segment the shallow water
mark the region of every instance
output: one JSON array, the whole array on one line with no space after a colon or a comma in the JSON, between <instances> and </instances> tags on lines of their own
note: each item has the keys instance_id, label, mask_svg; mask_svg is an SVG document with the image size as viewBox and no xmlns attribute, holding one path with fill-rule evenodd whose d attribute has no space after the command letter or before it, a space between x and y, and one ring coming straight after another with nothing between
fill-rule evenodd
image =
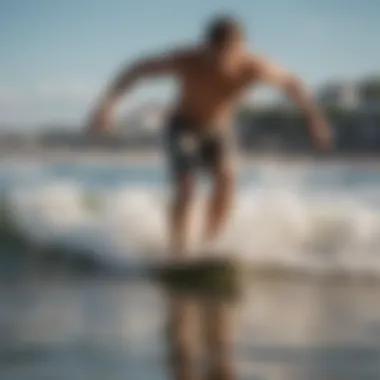
<instances>
[{"instance_id":1,"label":"shallow water","mask_svg":"<svg viewBox=\"0 0 380 380\"><path fill-rule=\"evenodd\" d=\"M380 272L380 171L377 166L354 168L348 165L280 165L275 163L243 167L239 177L239 190L232 220L223 236L221 255L232 254L251 267L288 270L302 274L303 281L288 276L287 282L272 274L271 280L253 277L246 285L242 299L237 302L194 300L171 294L148 278L137 279L126 269L166 258L165 208L168 200L164 171L158 163L70 163L62 161L53 163L34 162L8 163L0 168L0 188L13 223L5 229L1 224L0 263L0 380L172 379L175 368L190 372L185 355L176 364L174 346L181 349L175 339L185 331L195 329L191 337L214 336L214 345L197 339L193 349L197 355L206 354L214 360L196 363L203 371L211 362L225 379L280 380L371 380L380 379L380 305L378 301ZM98 271L82 274L71 269L84 266L77 253L85 249ZM46 245L58 248L61 255L53 267L46 264L40 249ZM200 226L201 199L194 217L192 234L196 236ZM109 275L109 267L120 270L121 276ZM11 244L26 237L27 245ZM168 330L172 324L177 326L170 338ZM341 281L341 274L348 274L350 281ZM375 280L371 283L362 281L368 276ZM187 308L199 311L188 316ZM17 237L9 243L8 236Z\"/></svg>"},{"instance_id":2,"label":"shallow water","mask_svg":"<svg viewBox=\"0 0 380 380\"><path fill-rule=\"evenodd\" d=\"M166 333L171 311L168 294L156 284L142 281L88 280L69 278L43 279L39 276L2 285L0 289L0 378L5 380L56 379L173 379L173 369L169 360L170 341ZM380 305L378 301L379 287L305 282L253 281L247 287L240 301L226 304L218 312L225 313L220 335L229 342L223 360L231 369L232 379L363 379L378 379L380 375ZM197 318L183 319L186 331L196 328ZM183 308L190 301L182 298ZM219 318L214 311L213 324ZM177 295L176 302L181 302Z\"/></svg>"}]
</instances>

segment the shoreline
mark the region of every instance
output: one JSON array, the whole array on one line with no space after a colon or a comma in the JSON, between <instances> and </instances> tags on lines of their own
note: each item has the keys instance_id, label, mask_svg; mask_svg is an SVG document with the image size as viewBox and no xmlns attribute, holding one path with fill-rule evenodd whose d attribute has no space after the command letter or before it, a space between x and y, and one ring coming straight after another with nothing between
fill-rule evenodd
<instances>
[{"instance_id":1,"label":"shoreline","mask_svg":"<svg viewBox=\"0 0 380 380\"><path fill-rule=\"evenodd\" d=\"M45 148L41 149L12 149L0 151L0 163L14 163L18 161L25 163L26 160L35 163L56 163L61 162L68 163L127 164L155 164L164 165L164 156L163 152L157 149L127 149L123 150L89 149L81 149L55 148ZM326 165L332 165L356 167L380 167L380 156L373 155L327 155L268 153L248 153L244 152L237 156L238 162L244 166L254 166L266 164L273 164L289 166L304 166L311 165L315 166Z\"/></svg>"}]
</instances>

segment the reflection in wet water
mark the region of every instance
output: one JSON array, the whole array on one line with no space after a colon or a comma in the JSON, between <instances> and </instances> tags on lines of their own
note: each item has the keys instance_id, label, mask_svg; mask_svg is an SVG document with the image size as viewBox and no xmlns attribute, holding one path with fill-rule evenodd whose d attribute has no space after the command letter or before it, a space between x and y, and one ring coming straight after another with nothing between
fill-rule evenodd
<instances>
[{"instance_id":1,"label":"reflection in wet water","mask_svg":"<svg viewBox=\"0 0 380 380\"><path fill-rule=\"evenodd\" d=\"M169 380L196 379L281 380L378 380L380 376L380 304L378 300L379 288L375 286L351 284L321 284L302 282L254 281L246 287L242 299L214 298L198 294L174 292L151 282L105 280L49 279L38 278L34 281L27 280L0 284L0 380L102 380Z\"/></svg>"},{"instance_id":2,"label":"reflection in wet water","mask_svg":"<svg viewBox=\"0 0 380 380\"><path fill-rule=\"evenodd\" d=\"M178 292L170 292L168 296L169 309L168 338L170 357L170 368L176 380L192 380L199 379L222 380L234 380L236 375L234 361L234 349L233 318L234 304L222 298L211 298L200 295L191 295ZM202 366L196 365L200 358Z\"/></svg>"}]
</instances>

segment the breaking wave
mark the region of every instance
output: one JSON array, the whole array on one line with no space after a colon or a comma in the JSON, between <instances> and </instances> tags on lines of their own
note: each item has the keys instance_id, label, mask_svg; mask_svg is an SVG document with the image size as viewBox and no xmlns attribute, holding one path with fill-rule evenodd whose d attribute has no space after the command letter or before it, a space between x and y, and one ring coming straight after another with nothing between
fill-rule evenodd
<instances>
[{"instance_id":1,"label":"breaking wave","mask_svg":"<svg viewBox=\"0 0 380 380\"><path fill-rule=\"evenodd\" d=\"M243 187L239 192L230 222L226 227L215 250L216 255L231 255L257 269L262 268L287 271L295 271L305 274L332 275L345 274L352 277L374 276L380 278L380 209L376 203L380 197L380 190L375 187L362 188L350 193L334 192L310 192L299 186L292 186L279 182L274 185L257 184ZM1 232L3 242L10 238L22 241L29 246L52 247L73 257L81 252L102 265L126 266L143 265L165 259L167 255L166 209L169 199L169 193L162 188L133 185L105 190L89 190L75 181L54 180L14 189L5 196L1 213ZM197 240L202 224L202 207L205 197L202 191L197 202L192 220L190 241L196 255Z\"/></svg>"}]
</instances>

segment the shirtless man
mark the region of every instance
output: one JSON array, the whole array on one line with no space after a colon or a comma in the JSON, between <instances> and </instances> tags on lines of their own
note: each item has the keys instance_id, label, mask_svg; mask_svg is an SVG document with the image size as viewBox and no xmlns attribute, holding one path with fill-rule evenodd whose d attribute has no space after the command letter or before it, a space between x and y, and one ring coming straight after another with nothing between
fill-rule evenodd
<instances>
[{"instance_id":1,"label":"shirtless man","mask_svg":"<svg viewBox=\"0 0 380 380\"><path fill-rule=\"evenodd\" d=\"M196 170L202 169L209 175L213 182L213 189L207 208L206 222L204 232L204 242L212 242L225 222L232 207L235 180L233 160L233 150L232 120L240 99L253 85L264 84L274 85L283 91L304 110L309 124L311 133L319 148L327 148L330 144L330 131L328 124L309 93L298 78L275 64L249 51L246 46L242 27L231 17L221 17L212 20L206 29L203 41L198 45L175 50L158 56L144 58L125 68L116 78L106 91L91 117L89 126L90 132L98 132L108 129L112 124L115 108L122 95L141 79L163 76L170 76L176 78L180 91L179 96L166 127L167 154L174 188L174 196L170 212L170 232L171 254L178 258L186 254L186 244L190 209L194 191Z\"/></svg>"}]
</instances>

